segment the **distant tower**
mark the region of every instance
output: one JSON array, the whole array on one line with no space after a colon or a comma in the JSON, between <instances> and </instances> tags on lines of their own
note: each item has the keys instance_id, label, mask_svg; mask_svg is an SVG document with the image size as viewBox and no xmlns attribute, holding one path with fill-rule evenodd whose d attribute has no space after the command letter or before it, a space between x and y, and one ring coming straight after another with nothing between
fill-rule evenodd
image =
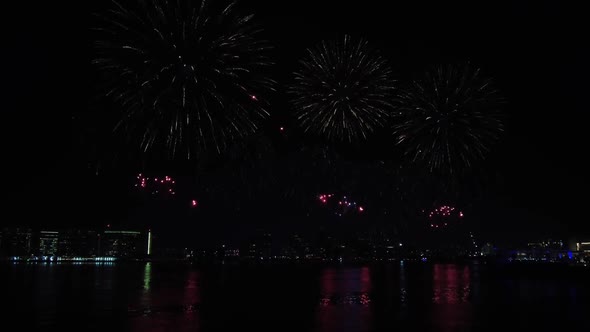
<instances>
[{"instance_id":1,"label":"distant tower","mask_svg":"<svg viewBox=\"0 0 590 332\"><path fill-rule=\"evenodd\" d=\"M148 229L147 244L147 254L148 256L151 255L152 249L152 238L151 229Z\"/></svg>"}]
</instances>

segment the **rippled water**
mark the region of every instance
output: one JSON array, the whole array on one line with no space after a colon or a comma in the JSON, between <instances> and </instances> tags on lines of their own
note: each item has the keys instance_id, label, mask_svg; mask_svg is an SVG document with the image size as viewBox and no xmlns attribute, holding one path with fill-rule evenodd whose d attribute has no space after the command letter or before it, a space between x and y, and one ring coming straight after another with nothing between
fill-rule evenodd
<instances>
[{"instance_id":1,"label":"rippled water","mask_svg":"<svg viewBox=\"0 0 590 332\"><path fill-rule=\"evenodd\" d=\"M395 264L359 267L267 266L222 266L203 268L180 265L138 263L134 264L75 265L9 264L0 267L3 282L0 287L5 315L3 321L28 330L60 330L73 328L82 331L103 330L115 328L134 331L271 331L492 331L517 328L540 331L560 331L571 327L579 331L590 331L590 274L586 271L538 267L515 270L495 268L477 264Z\"/></svg>"}]
</instances>

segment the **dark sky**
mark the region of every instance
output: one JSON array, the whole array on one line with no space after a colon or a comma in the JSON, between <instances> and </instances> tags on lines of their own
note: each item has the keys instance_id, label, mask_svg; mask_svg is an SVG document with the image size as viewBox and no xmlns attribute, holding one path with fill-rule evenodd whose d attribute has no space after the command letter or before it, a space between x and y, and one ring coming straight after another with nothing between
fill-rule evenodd
<instances>
[{"instance_id":1,"label":"dark sky","mask_svg":"<svg viewBox=\"0 0 590 332\"><path fill-rule=\"evenodd\" d=\"M269 38L276 47L277 63L276 74L279 81L286 80L304 49L325 38L332 38L346 33L365 37L388 57L399 78L407 79L431 65L469 61L480 66L495 82L507 100L508 132L488 161L496 177L489 199L477 204L478 229L490 237L536 230L540 234L573 234L590 232L587 209L588 200L587 123L590 49L582 8L555 1L485 1L439 2L435 5L421 1L243 1L255 10ZM97 225L109 220L123 220L145 215L145 204L140 204L128 192L128 183L137 165L121 163L96 177L87 149L80 143L91 129L81 120L89 110L94 110L95 77L89 63L92 56L90 32L92 12L98 10L100 1L89 1L69 7L55 3L10 5L3 13L2 67L3 101L2 141L6 214L10 214L9 223L26 223L34 225ZM169 216L170 206L162 214L182 224L195 222L195 218L207 225L190 229L201 234L212 229L238 229L237 224L247 228L247 218L237 215L221 223L212 211L201 217L188 214ZM272 126L286 119L284 102L279 96L275 105ZM148 214L153 218L162 217L152 209ZM266 218L279 220L272 212Z\"/></svg>"}]
</instances>

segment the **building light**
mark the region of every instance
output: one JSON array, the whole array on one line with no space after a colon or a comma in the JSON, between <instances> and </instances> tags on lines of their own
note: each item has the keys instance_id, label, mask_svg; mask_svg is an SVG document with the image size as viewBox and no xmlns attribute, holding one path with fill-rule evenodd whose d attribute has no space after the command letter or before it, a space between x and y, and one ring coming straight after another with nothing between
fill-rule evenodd
<instances>
[{"instance_id":1,"label":"building light","mask_svg":"<svg viewBox=\"0 0 590 332\"><path fill-rule=\"evenodd\" d=\"M147 255L151 255L151 230L148 230L147 248Z\"/></svg>"},{"instance_id":2,"label":"building light","mask_svg":"<svg viewBox=\"0 0 590 332\"><path fill-rule=\"evenodd\" d=\"M138 231L104 231L105 234L118 234L135 235L139 235L142 233Z\"/></svg>"}]
</instances>

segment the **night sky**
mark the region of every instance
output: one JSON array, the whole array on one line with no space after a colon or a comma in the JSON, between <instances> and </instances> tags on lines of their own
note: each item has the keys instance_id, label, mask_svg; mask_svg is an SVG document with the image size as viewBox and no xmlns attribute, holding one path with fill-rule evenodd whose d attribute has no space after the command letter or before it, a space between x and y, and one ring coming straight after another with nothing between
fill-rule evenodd
<instances>
[{"instance_id":1,"label":"night sky","mask_svg":"<svg viewBox=\"0 0 590 332\"><path fill-rule=\"evenodd\" d=\"M588 88L590 49L581 8L551 1L472 1L432 4L420 1L393 3L382 1L345 2L338 1L243 1L254 9L267 37L275 46L276 69L275 78L281 83L288 81L305 49L324 39L338 37L345 33L366 38L388 58L398 79L407 80L431 65L470 61L491 76L507 102L505 108L507 132L486 161L485 195L471 204L475 230L484 238L499 239L553 235L567 237L590 233L587 210L588 194L587 132ZM4 200L5 223L49 227L96 227L111 222L141 224L182 231L198 238L210 233L220 234L258 227L290 228L297 224L310 229L318 223L307 197L295 196L290 203L278 204L256 195L225 209L224 202L207 202L207 197L198 197L204 206L199 212L185 208L193 189L186 189L182 203L151 204L141 200L130 190L134 175L143 169L167 173L180 179L189 178L197 172L191 163L154 161L147 164L137 159L119 157L114 162L106 156L113 143L103 131L113 118L96 95L96 74L90 64L92 56L91 13L99 11L104 4L66 6L46 3L21 5L3 11L3 49L1 53L3 68L3 128L2 133ZM299 158L295 152L304 142L298 137L285 137L277 133L278 127L285 126L289 135L292 127L284 95L280 93L273 99L271 120L257 138L267 143L272 151L270 161L261 162L249 176L283 172L274 168L290 167L305 169L314 158ZM351 169L364 169L387 154L386 144L372 139L370 149L350 149L343 154L344 164L352 164ZM224 159L205 169L233 184L232 177L219 176ZM359 176L351 182L371 181ZM311 177L302 177L302 182L311 181ZM371 222L369 215L360 222Z\"/></svg>"}]
</instances>

